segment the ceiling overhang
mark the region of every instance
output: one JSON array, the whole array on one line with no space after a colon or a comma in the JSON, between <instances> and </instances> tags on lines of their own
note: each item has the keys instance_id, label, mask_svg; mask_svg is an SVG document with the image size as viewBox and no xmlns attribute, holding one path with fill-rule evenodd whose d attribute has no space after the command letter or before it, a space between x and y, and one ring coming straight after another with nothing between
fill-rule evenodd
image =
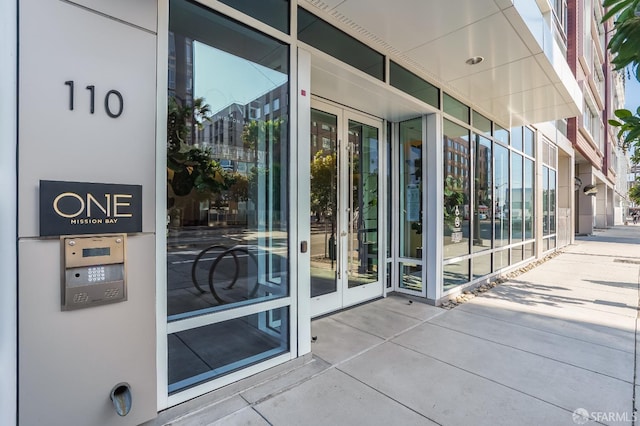
<instances>
[{"instance_id":1,"label":"ceiling overhang","mask_svg":"<svg viewBox=\"0 0 640 426\"><path fill-rule=\"evenodd\" d=\"M451 0L443 1L405 0L392 6L385 0L300 0L310 10L340 29L366 42L377 50L506 127L549 121L581 115L582 94L562 52L555 41L537 2L529 0ZM392 119L425 109L418 104L402 106L407 100L398 95L395 100L381 94L369 77L356 76L347 66L341 67L318 55L312 58L312 87L322 95L347 104L354 103L353 91L368 86L371 93L370 102L390 103L390 112L368 111ZM485 60L475 65L466 64L467 59L481 55ZM380 104L375 108L384 109L385 105Z\"/></svg>"}]
</instances>

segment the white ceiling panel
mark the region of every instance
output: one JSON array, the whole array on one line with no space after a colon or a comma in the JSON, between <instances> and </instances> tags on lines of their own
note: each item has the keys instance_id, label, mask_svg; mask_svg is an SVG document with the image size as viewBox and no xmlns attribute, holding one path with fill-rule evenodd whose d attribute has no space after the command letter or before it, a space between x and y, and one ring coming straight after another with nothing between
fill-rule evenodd
<instances>
[{"instance_id":1,"label":"white ceiling panel","mask_svg":"<svg viewBox=\"0 0 640 426\"><path fill-rule=\"evenodd\" d=\"M495 0L496 5L501 9L505 9L509 7L513 6L513 0ZM547 0L543 0L541 1L545 1Z\"/></svg>"},{"instance_id":2,"label":"white ceiling panel","mask_svg":"<svg viewBox=\"0 0 640 426\"><path fill-rule=\"evenodd\" d=\"M556 45L549 46L550 36L536 2L514 5L513 0L405 0L391 4L388 0L298 0L335 26L363 41L382 53L497 121L507 125L539 122L580 115L582 95L561 51ZM419 104L407 100L412 99L383 84L373 84L371 79L347 66L334 70L336 63L315 53L313 60L312 85L314 93L363 110L390 119L411 115L420 110ZM465 64L466 59L481 55L485 61L473 66ZM390 99L385 99L387 90L394 92Z\"/></svg>"},{"instance_id":3,"label":"white ceiling panel","mask_svg":"<svg viewBox=\"0 0 640 426\"><path fill-rule=\"evenodd\" d=\"M567 105L553 83L545 86L539 87L521 92L493 98L485 101L480 101L478 104L481 109L489 111L498 111L502 110L510 112L507 119L503 120L503 125L512 126L529 123L533 123L552 120L552 118L541 116L541 112L553 113L553 117L558 118L562 118L572 116L573 112L567 109Z\"/></svg>"},{"instance_id":4,"label":"white ceiling panel","mask_svg":"<svg viewBox=\"0 0 640 426\"><path fill-rule=\"evenodd\" d=\"M493 0L437 0L433 1L417 0L405 0L391 4L388 0L368 0L364 3L360 0L346 0L330 11L349 18L361 25L366 22L365 28L370 32L388 43L401 52L407 51L426 43L437 39L498 12L498 8Z\"/></svg>"},{"instance_id":5,"label":"white ceiling panel","mask_svg":"<svg viewBox=\"0 0 640 426\"><path fill-rule=\"evenodd\" d=\"M406 53L406 55L417 61L448 82L524 58L530 55L529 51L502 14L499 13L467 26L434 41ZM484 59L482 63L472 66L465 63L468 58L481 55Z\"/></svg>"},{"instance_id":6,"label":"white ceiling panel","mask_svg":"<svg viewBox=\"0 0 640 426\"><path fill-rule=\"evenodd\" d=\"M520 92L550 84L537 61L531 57L527 57L520 60L454 80L450 81L450 85L456 89L460 94L470 99L481 101L510 94ZM500 82L500 84L486 84L493 81Z\"/></svg>"},{"instance_id":7,"label":"white ceiling panel","mask_svg":"<svg viewBox=\"0 0 640 426\"><path fill-rule=\"evenodd\" d=\"M539 123L549 121L548 117L553 116L558 118L556 119L572 117L576 115L575 108L572 104L565 104L563 105L557 105L553 107L547 107L527 112L527 116L526 119L518 122L514 120L515 125L534 123Z\"/></svg>"},{"instance_id":8,"label":"white ceiling panel","mask_svg":"<svg viewBox=\"0 0 640 426\"><path fill-rule=\"evenodd\" d=\"M312 56L311 85L311 92L315 95L331 100L335 102L375 116L393 121L400 121L433 112L432 107L427 107L414 98L395 89L391 89L373 78L357 72L352 68L320 52L316 52Z\"/></svg>"}]
</instances>

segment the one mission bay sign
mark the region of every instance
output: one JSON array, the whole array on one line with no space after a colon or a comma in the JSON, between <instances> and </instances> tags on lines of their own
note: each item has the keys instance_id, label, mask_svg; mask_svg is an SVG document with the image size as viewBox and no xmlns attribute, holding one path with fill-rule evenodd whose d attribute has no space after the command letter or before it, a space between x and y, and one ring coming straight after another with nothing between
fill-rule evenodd
<instances>
[{"instance_id":1,"label":"one mission bay sign","mask_svg":"<svg viewBox=\"0 0 640 426\"><path fill-rule=\"evenodd\" d=\"M50 236L105 233L130 233L142 231L142 185L132 185L53 181L40 180L40 236Z\"/></svg>"}]
</instances>

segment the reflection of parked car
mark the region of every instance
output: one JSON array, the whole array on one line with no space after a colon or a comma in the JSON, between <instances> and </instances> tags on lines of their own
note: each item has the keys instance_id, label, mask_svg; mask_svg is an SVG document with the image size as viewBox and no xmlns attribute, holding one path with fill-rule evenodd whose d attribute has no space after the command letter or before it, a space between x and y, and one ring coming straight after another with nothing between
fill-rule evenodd
<instances>
[{"instance_id":1,"label":"reflection of parked car","mask_svg":"<svg viewBox=\"0 0 640 426\"><path fill-rule=\"evenodd\" d=\"M485 205L480 204L478 207L478 216L479 220L484 220L488 219L488 207Z\"/></svg>"},{"instance_id":2,"label":"reflection of parked car","mask_svg":"<svg viewBox=\"0 0 640 426\"><path fill-rule=\"evenodd\" d=\"M513 221L517 221L522 220L522 210L520 209L513 209L512 212L512 219ZM528 221L531 219L531 212L527 210L525 213L525 220ZM509 217L505 217L506 220Z\"/></svg>"},{"instance_id":3,"label":"reflection of parked car","mask_svg":"<svg viewBox=\"0 0 640 426\"><path fill-rule=\"evenodd\" d=\"M524 203L524 209L523 207L523 203L518 201L519 202L513 201L512 205L511 214L513 221L519 221L523 219L527 222L531 220L532 216L532 212L531 203L528 202Z\"/></svg>"}]
</instances>

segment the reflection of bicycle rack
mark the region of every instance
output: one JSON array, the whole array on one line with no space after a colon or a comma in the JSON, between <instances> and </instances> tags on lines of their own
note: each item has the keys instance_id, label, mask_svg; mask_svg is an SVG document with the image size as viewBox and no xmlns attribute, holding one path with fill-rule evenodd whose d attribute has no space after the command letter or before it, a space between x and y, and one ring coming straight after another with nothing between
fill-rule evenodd
<instances>
[{"instance_id":1,"label":"reflection of bicycle rack","mask_svg":"<svg viewBox=\"0 0 640 426\"><path fill-rule=\"evenodd\" d=\"M229 254L233 257L235 266L233 278L230 284L223 289L227 290L231 290L238 280L240 273L240 267L236 253L237 252L245 253L250 258L251 258L256 266L256 282L249 294L249 298L254 298L259 286L258 273L258 262L256 257L247 246L236 246L229 248L222 245L212 245L202 250L196 257L193 264L191 272L193 284L200 293L206 293L199 284L196 273L198 263L205 254L214 249L223 249L222 253L218 254L209 270L208 277L209 288L214 298L221 304L231 303L223 299L219 296L215 288L213 279L215 271L220 262Z\"/></svg>"}]
</instances>

